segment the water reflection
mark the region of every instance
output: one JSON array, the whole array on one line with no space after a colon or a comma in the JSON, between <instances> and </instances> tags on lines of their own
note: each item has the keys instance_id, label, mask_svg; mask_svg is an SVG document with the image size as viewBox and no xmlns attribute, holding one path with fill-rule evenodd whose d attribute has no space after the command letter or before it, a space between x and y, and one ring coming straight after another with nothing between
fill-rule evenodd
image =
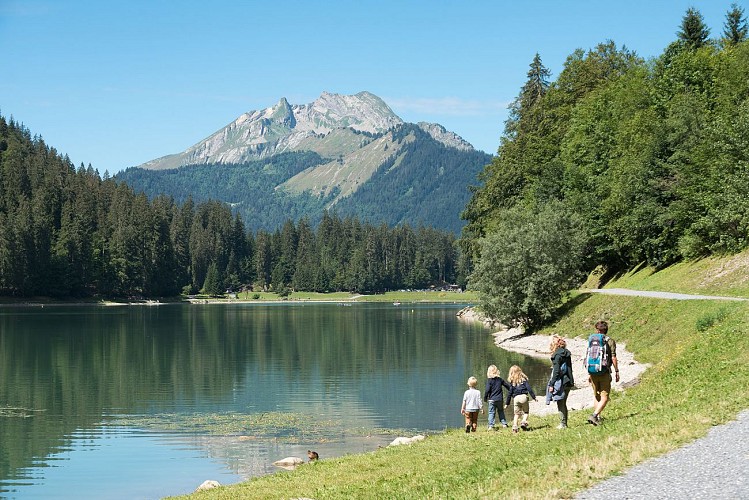
<instances>
[{"instance_id":1,"label":"water reflection","mask_svg":"<svg viewBox=\"0 0 749 500\"><path fill-rule=\"evenodd\" d=\"M459 322L454 315L461 306L364 304L344 308L333 304L233 304L225 305L165 305L157 307L60 307L0 309L0 407L35 413L31 416L4 416L0 418L0 494L18 498L35 496L49 486L79 494L82 482L96 491L113 490L125 498L136 496L134 478L149 477L147 468L160 470L152 488L168 477L182 477L186 453L206 470L184 479L184 486L166 493L189 492L218 469L231 473L234 480L273 471L272 461L285 456L303 456L312 445L325 457L372 450L393 438L376 434L378 428L402 429L415 433L461 426L460 400L468 375L476 375L482 389L488 364L497 364L505 375L510 364L520 363L540 389L548 372L547 364L497 350L488 331L478 324ZM252 427L228 427L209 434L204 427L154 425L147 417L171 415L188 420L214 415L222 418L227 415L264 416L306 415L297 426L265 428L260 436ZM101 450L111 450L94 462L103 465L118 452L140 457L119 467L118 477L97 478L102 474L92 474L85 457L102 455ZM321 440L319 431L303 427L318 422L332 433Z\"/></svg>"}]
</instances>

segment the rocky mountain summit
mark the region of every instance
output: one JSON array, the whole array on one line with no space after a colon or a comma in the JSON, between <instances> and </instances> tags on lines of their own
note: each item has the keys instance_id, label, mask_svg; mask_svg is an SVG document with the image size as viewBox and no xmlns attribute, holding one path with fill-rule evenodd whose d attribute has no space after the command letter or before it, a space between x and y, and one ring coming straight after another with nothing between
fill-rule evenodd
<instances>
[{"instance_id":1,"label":"rocky mountain summit","mask_svg":"<svg viewBox=\"0 0 749 500\"><path fill-rule=\"evenodd\" d=\"M288 151L313 151L328 157L335 156L347 156L368 145L367 137L383 134L405 123L395 114L383 100L371 93L364 91L351 96L323 92L319 98L309 104L293 105L282 97L276 105L265 109L244 113L231 123L183 152L162 157L143 164L140 168L155 170L171 169L189 165L214 164L235 164L264 158ZM418 126L436 140L447 146L467 151L474 150L471 145L454 133L437 124L420 122Z\"/></svg>"}]
</instances>

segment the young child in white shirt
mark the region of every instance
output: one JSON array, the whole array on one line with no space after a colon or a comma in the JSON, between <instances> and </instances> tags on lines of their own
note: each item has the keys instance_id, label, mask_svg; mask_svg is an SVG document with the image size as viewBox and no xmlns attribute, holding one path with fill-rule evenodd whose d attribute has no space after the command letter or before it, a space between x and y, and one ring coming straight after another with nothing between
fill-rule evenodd
<instances>
[{"instance_id":1,"label":"young child in white shirt","mask_svg":"<svg viewBox=\"0 0 749 500\"><path fill-rule=\"evenodd\" d=\"M477 381L476 377L471 376L467 382L469 389L466 390L464 394L461 409L461 414L465 416L465 433L476 432L479 411L483 414L482 400L480 391L476 389L478 381Z\"/></svg>"}]
</instances>

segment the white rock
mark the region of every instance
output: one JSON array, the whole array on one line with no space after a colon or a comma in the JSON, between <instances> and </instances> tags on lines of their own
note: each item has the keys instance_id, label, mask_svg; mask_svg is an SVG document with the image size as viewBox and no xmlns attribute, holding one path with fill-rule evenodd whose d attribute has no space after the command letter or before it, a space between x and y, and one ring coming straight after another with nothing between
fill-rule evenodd
<instances>
[{"instance_id":1,"label":"white rock","mask_svg":"<svg viewBox=\"0 0 749 500\"><path fill-rule=\"evenodd\" d=\"M304 460L298 457L286 457L286 458L273 462L273 465L280 466L295 466L304 463Z\"/></svg>"},{"instance_id":2,"label":"white rock","mask_svg":"<svg viewBox=\"0 0 749 500\"><path fill-rule=\"evenodd\" d=\"M207 490L215 488L221 486L219 482L214 480L206 480L194 491L200 491Z\"/></svg>"},{"instance_id":3,"label":"white rock","mask_svg":"<svg viewBox=\"0 0 749 500\"><path fill-rule=\"evenodd\" d=\"M387 446L395 446L407 444L411 444L418 441L425 439L425 436L421 435L417 435L410 438L408 437L398 437Z\"/></svg>"}]
</instances>

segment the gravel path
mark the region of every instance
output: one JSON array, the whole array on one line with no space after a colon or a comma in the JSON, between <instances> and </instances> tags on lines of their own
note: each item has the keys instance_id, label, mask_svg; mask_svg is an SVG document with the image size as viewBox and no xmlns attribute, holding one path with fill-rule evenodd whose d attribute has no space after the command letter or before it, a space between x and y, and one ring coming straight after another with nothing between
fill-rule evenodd
<instances>
[{"instance_id":1,"label":"gravel path","mask_svg":"<svg viewBox=\"0 0 749 500\"><path fill-rule=\"evenodd\" d=\"M574 497L580 499L625 499L629 500L690 498L699 499L749 499L749 409L739 414L737 420L712 428L705 437L656 459L651 459L628 470L624 474L604 481ZM746 298L702 295L694 295L665 292L618 289L592 289L585 292L649 297L680 300L715 300L746 301Z\"/></svg>"},{"instance_id":2,"label":"gravel path","mask_svg":"<svg viewBox=\"0 0 749 500\"><path fill-rule=\"evenodd\" d=\"M715 296L709 295L699 295L657 291L648 291L614 288L609 289L581 289L581 292L617 295L639 296L657 298L679 300L717 300L740 301L745 301L749 299L740 297Z\"/></svg>"},{"instance_id":3,"label":"gravel path","mask_svg":"<svg viewBox=\"0 0 749 500\"><path fill-rule=\"evenodd\" d=\"M578 495L576 499L625 499L629 500L648 499L749 499L749 409L739 414L737 420L712 428L705 437L656 459L652 459L631 468L622 475L604 481Z\"/></svg>"}]
</instances>

